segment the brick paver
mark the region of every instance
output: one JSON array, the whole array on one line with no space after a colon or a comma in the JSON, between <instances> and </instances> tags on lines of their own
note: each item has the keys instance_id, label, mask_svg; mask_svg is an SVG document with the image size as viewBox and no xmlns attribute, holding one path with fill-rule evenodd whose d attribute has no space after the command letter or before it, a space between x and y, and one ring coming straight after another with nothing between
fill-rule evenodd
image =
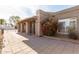
<instances>
[{"instance_id":1,"label":"brick paver","mask_svg":"<svg viewBox=\"0 0 79 59\"><path fill-rule=\"evenodd\" d=\"M79 53L79 44L74 43L70 42L63 41L59 40L51 39L52 38L48 39L50 38L41 37L31 36L23 34L18 33L13 30L7 30L9 31L5 31L4 38L5 42L4 40L5 46L2 50L2 53L6 53L21 54L53 54L53 53L57 54L72 53Z\"/></svg>"}]
</instances>

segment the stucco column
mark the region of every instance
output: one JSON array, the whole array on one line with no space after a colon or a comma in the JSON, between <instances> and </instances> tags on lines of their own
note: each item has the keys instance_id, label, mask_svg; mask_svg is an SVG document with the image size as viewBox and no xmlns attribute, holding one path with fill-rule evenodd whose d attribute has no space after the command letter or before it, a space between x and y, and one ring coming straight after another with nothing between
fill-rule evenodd
<instances>
[{"instance_id":1,"label":"stucco column","mask_svg":"<svg viewBox=\"0 0 79 59\"><path fill-rule=\"evenodd\" d=\"M40 26L40 22L36 22L35 25L35 35L40 36L41 36Z\"/></svg>"},{"instance_id":2,"label":"stucco column","mask_svg":"<svg viewBox=\"0 0 79 59\"><path fill-rule=\"evenodd\" d=\"M22 22L20 25L20 32L22 32Z\"/></svg>"},{"instance_id":3,"label":"stucco column","mask_svg":"<svg viewBox=\"0 0 79 59\"><path fill-rule=\"evenodd\" d=\"M26 34L28 34L28 22L26 22Z\"/></svg>"},{"instance_id":4,"label":"stucco column","mask_svg":"<svg viewBox=\"0 0 79 59\"><path fill-rule=\"evenodd\" d=\"M18 24L17 27L18 32L20 32L20 24Z\"/></svg>"},{"instance_id":5,"label":"stucco column","mask_svg":"<svg viewBox=\"0 0 79 59\"><path fill-rule=\"evenodd\" d=\"M41 31L41 20L45 19L44 18L43 14L44 16L44 14L42 10L37 10L36 14L37 16L37 20L35 22L35 33L37 36L41 36L42 32Z\"/></svg>"},{"instance_id":6,"label":"stucco column","mask_svg":"<svg viewBox=\"0 0 79 59\"><path fill-rule=\"evenodd\" d=\"M77 31L79 34L79 17L77 17Z\"/></svg>"}]
</instances>

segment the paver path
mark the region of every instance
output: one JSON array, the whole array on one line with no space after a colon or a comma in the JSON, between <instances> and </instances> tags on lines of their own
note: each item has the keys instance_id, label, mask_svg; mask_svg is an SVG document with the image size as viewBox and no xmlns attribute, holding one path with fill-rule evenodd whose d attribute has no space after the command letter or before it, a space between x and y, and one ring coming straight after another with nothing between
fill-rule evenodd
<instances>
[{"instance_id":1,"label":"paver path","mask_svg":"<svg viewBox=\"0 0 79 59\"><path fill-rule=\"evenodd\" d=\"M79 53L79 44L77 44L69 42L62 41L53 39L49 39L44 37L40 37L32 36L27 35L18 33L13 30L7 30L9 31L5 31L4 38L5 47L2 49L2 53L7 53L22 54L50 54L54 53L58 54L62 53L60 54L65 53Z\"/></svg>"}]
</instances>

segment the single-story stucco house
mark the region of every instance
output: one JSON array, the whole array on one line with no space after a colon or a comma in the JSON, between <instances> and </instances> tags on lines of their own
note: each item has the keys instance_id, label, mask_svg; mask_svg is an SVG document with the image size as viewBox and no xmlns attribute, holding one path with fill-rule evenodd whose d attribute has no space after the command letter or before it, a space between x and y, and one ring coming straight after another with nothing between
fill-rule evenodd
<instances>
[{"instance_id":1,"label":"single-story stucco house","mask_svg":"<svg viewBox=\"0 0 79 59\"><path fill-rule=\"evenodd\" d=\"M42 22L48 18L51 17L55 20L59 20L58 21L61 25L61 27L57 32L61 34L67 34L68 30L69 25L70 26L73 26L77 32L78 34L79 32L79 6L74 6L76 7L73 7L66 9L56 12L48 12L41 10L37 10L36 12L36 16L31 17L24 19L18 23L18 32L25 33L25 34L29 34L33 35L40 36L42 35L41 26L41 22Z\"/></svg>"}]
</instances>

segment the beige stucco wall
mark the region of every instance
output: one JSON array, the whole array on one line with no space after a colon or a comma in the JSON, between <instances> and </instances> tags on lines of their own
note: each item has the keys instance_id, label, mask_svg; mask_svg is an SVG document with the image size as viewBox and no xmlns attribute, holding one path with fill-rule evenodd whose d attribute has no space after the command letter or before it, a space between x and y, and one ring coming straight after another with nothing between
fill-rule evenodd
<instances>
[{"instance_id":1,"label":"beige stucco wall","mask_svg":"<svg viewBox=\"0 0 79 59\"><path fill-rule=\"evenodd\" d=\"M64 10L57 12L53 13L47 12L45 12L41 10L39 10L38 14L37 12L38 20L37 21L39 22L46 19L47 18L52 15L56 15L54 16L58 19L60 19L73 18L75 17L77 20L77 31L79 34L79 6L75 7ZM40 25L39 24L39 26L40 26ZM39 29L40 29L40 28L39 27ZM39 31L40 33L40 30Z\"/></svg>"},{"instance_id":2,"label":"beige stucco wall","mask_svg":"<svg viewBox=\"0 0 79 59\"><path fill-rule=\"evenodd\" d=\"M75 9L67 11L56 12L56 17L58 17L58 19L69 18L74 17L78 17L79 15L79 9L77 9L73 10Z\"/></svg>"},{"instance_id":3,"label":"beige stucco wall","mask_svg":"<svg viewBox=\"0 0 79 59\"><path fill-rule=\"evenodd\" d=\"M52 14L53 16L53 13L47 12L41 10L37 10L36 14L37 18L35 25L35 32L37 36L41 36L42 35L41 28L41 24L40 23L44 20L48 19Z\"/></svg>"},{"instance_id":4,"label":"beige stucco wall","mask_svg":"<svg viewBox=\"0 0 79 59\"><path fill-rule=\"evenodd\" d=\"M37 19L38 17L40 21L42 21L46 19L50 16L54 14L53 13L47 12L41 10L37 10L36 15L37 15Z\"/></svg>"}]
</instances>

